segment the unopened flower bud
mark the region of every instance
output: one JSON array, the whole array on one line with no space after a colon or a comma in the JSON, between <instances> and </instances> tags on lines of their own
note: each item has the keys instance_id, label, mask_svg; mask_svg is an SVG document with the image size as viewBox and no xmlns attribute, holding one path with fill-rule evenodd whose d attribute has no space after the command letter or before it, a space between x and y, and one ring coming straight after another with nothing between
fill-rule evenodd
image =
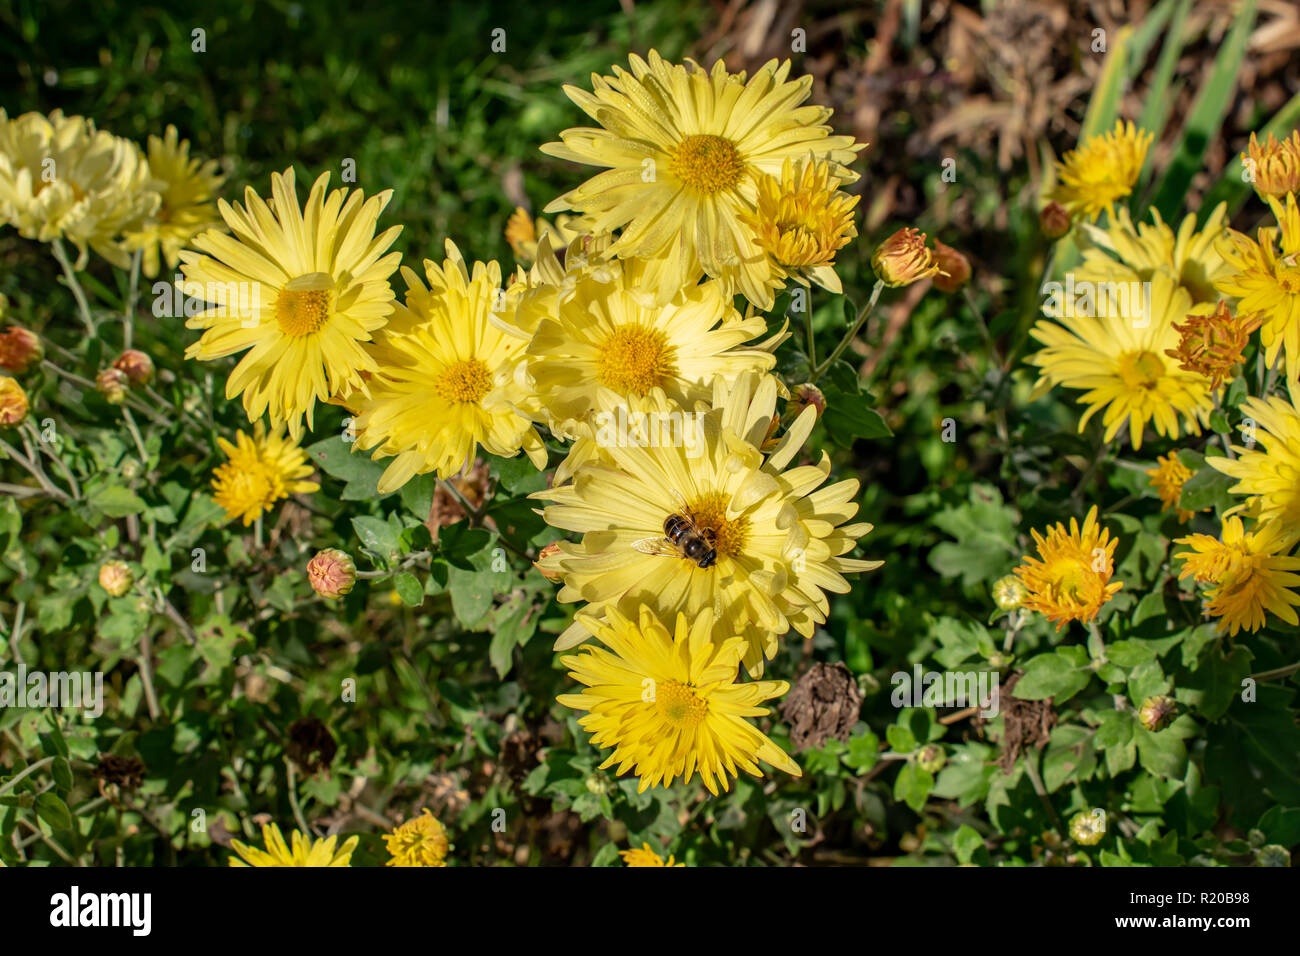
<instances>
[{"instance_id":1,"label":"unopened flower bud","mask_svg":"<svg viewBox=\"0 0 1300 956\"><path fill-rule=\"evenodd\" d=\"M1154 732L1165 728L1177 713L1177 705L1173 698L1165 695L1146 697L1139 710L1139 721L1146 730Z\"/></svg>"},{"instance_id":2,"label":"unopened flower bud","mask_svg":"<svg viewBox=\"0 0 1300 956\"><path fill-rule=\"evenodd\" d=\"M1291 852L1284 846L1276 844L1270 844L1260 848L1257 852L1254 865L1262 867L1290 867Z\"/></svg>"},{"instance_id":3,"label":"unopened flower bud","mask_svg":"<svg viewBox=\"0 0 1300 956\"><path fill-rule=\"evenodd\" d=\"M1048 239L1058 239L1068 234L1072 226L1072 221L1070 215L1060 203L1052 201L1040 211L1040 229Z\"/></svg>"},{"instance_id":4,"label":"unopened flower bud","mask_svg":"<svg viewBox=\"0 0 1300 956\"><path fill-rule=\"evenodd\" d=\"M313 590L322 597L332 599L342 597L351 591L356 581L356 566L350 555L338 549L325 549L317 553L307 564L307 573Z\"/></svg>"},{"instance_id":5,"label":"unopened flower bud","mask_svg":"<svg viewBox=\"0 0 1300 956\"><path fill-rule=\"evenodd\" d=\"M1088 846L1097 845L1105 835L1105 819L1104 814L1088 810L1077 812L1071 819L1069 825L1070 835L1075 842L1081 845Z\"/></svg>"},{"instance_id":6,"label":"unopened flower bud","mask_svg":"<svg viewBox=\"0 0 1300 956\"><path fill-rule=\"evenodd\" d=\"M872 258L872 267L878 279L889 287L906 286L927 277L936 275L940 270L932 251L925 245L926 235L911 227L905 227L897 231L877 247Z\"/></svg>"},{"instance_id":7,"label":"unopened flower bud","mask_svg":"<svg viewBox=\"0 0 1300 956\"><path fill-rule=\"evenodd\" d=\"M969 260L960 252L936 239L934 243L934 258L941 271L934 276L933 283L936 288L945 293L955 293L970 280L972 272Z\"/></svg>"},{"instance_id":8,"label":"unopened flower bud","mask_svg":"<svg viewBox=\"0 0 1300 956\"><path fill-rule=\"evenodd\" d=\"M26 419L29 409L29 401L25 392L16 380L8 376L0 376L0 428L10 428L18 426Z\"/></svg>"},{"instance_id":9,"label":"unopened flower bud","mask_svg":"<svg viewBox=\"0 0 1300 956\"><path fill-rule=\"evenodd\" d=\"M153 361L146 353L133 349L127 349L113 363L113 367L125 374L131 385L138 386L148 385L154 377L155 369Z\"/></svg>"},{"instance_id":10,"label":"unopened flower bud","mask_svg":"<svg viewBox=\"0 0 1300 956\"><path fill-rule=\"evenodd\" d=\"M1028 596L1027 590L1023 583L1014 575L1006 575L994 583L992 590L993 598L997 607L1003 611L1010 611L1020 607Z\"/></svg>"},{"instance_id":11,"label":"unopened flower bud","mask_svg":"<svg viewBox=\"0 0 1300 956\"><path fill-rule=\"evenodd\" d=\"M942 747L932 743L921 748L917 754L916 763L918 768L931 774L937 773L945 766L947 759L946 753Z\"/></svg>"},{"instance_id":12,"label":"unopened flower bud","mask_svg":"<svg viewBox=\"0 0 1300 956\"><path fill-rule=\"evenodd\" d=\"M561 554L561 549L558 543L552 542L541 549L538 560L533 564L547 580L558 583L563 580L563 573L556 564Z\"/></svg>"},{"instance_id":13,"label":"unopened flower bud","mask_svg":"<svg viewBox=\"0 0 1300 956\"><path fill-rule=\"evenodd\" d=\"M818 418L825 413L827 406L827 401L822 391L816 386L810 383L805 383L795 387L787 406L787 411L793 418L797 418L805 408L810 406L815 409Z\"/></svg>"},{"instance_id":14,"label":"unopened flower bud","mask_svg":"<svg viewBox=\"0 0 1300 956\"><path fill-rule=\"evenodd\" d=\"M122 404L125 400L130 383L126 373L114 367L110 367L102 370L96 378L96 388L109 404Z\"/></svg>"},{"instance_id":15,"label":"unopened flower bud","mask_svg":"<svg viewBox=\"0 0 1300 956\"><path fill-rule=\"evenodd\" d=\"M98 580L100 585L111 597L121 597L129 591L134 583L134 576L130 567L122 561L113 560L106 562L98 569Z\"/></svg>"},{"instance_id":16,"label":"unopened flower bud","mask_svg":"<svg viewBox=\"0 0 1300 956\"><path fill-rule=\"evenodd\" d=\"M0 370L16 375L24 374L30 367L40 362L44 355L43 346L38 336L29 330L18 326L11 325L0 333Z\"/></svg>"}]
</instances>

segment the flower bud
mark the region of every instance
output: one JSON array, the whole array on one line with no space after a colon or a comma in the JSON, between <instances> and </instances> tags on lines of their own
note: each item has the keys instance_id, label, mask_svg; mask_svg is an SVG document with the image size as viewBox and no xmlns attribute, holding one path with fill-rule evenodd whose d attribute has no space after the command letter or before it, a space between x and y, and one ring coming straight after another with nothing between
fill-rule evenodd
<instances>
[{"instance_id":1,"label":"flower bud","mask_svg":"<svg viewBox=\"0 0 1300 956\"><path fill-rule=\"evenodd\" d=\"M1048 239L1058 239L1068 234L1073 225L1070 215L1060 203L1052 201L1040 211L1040 229Z\"/></svg>"},{"instance_id":2,"label":"flower bud","mask_svg":"<svg viewBox=\"0 0 1300 956\"><path fill-rule=\"evenodd\" d=\"M1173 698L1166 695L1148 697L1142 704L1138 714L1140 723L1148 731L1155 732L1165 728L1177 713L1177 705Z\"/></svg>"},{"instance_id":3,"label":"flower bud","mask_svg":"<svg viewBox=\"0 0 1300 956\"><path fill-rule=\"evenodd\" d=\"M557 583L563 580L563 573L558 567L556 563L561 554L561 549L558 543L552 542L541 549L538 560L533 564L547 580Z\"/></svg>"},{"instance_id":4,"label":"flower bud","mask_svg":"<svg viewBox=\"0 0 1300 956\"><path fill-rule=\"evenodd\" d=\"M18 426L26 419L29 408L29 401L25 392L16 380L8 376L0 376L0 428L10 428Z\"/></svg>"},{"instance_id":5,"label":"flower bud","mask_svg":"<svg viewBox=\"0 0 1300 956\"><path fill-rule=\"evenodd\" d=\"M1071 819L1069 825L1070 835L1075 842L1081 845L1088 846L1097 845L1105 835L1105 819L1104 814L1088 810L1083 810L1075 814Z\"/></svg>"},{"instance_id":6,"label":"flower bud","mask_svg":"<svg viewBox=\"0 0 1300 956\"><path fill-rule=\"evenodd\" d=\"M350 555L338 549L325 549L317 553L307 564L307 573L313 590L323 598L334 599L344 596L352 590L356 580L356 566Z\"/></svg>"},{"instance_id":7,"label":"flower bud","mask_svg":"<svg viewBox=\"0 0 1300 956\"><path fill-rule=\"evenodd\" d=\"M811 383L805 383L795 387L786 408L791 418L797 418L805 408L811 406L816 410L816 415L819 419L825 412L827 407L826 398L821 390Z\"/></svg>"},{"instance_id":8,"label":"flower bud","mask_svg":"<svg viewBox=\"0 0 1300 956\"><path fill-rule=\"evenodd\" d=\"M96 388L109 404L122 404L125 400L130 383L126 373L114 367L110 367L102 370L96 378Z\"/></svg>"},{"instance_id":9,"label":"flower bud","mask_svg":"<svg viewBox=\"0 0 1300 956\"><path fill-rule=\"evenodd\" d=\"M1261 847L1257 852L1254 865L1262 867L1290 867L1291 855L1289 850L1284 846L1277 844L1271 844Z\"/></svg>"},{"instance_id":10,"label":"flower bud","mask_svg":"<svg viewBox=\"0 0 1300 956\"><path fill-rule=\"evenodd\" d=\"M992 590L993 598L997 607L1003 611L1010 611L1020 607L1028 596L1027 590L1023 583L1014 575L1006 575L994 583Z\"/></svg>"},{"instance_id":11,"label":"flower bud","mask_svg":"<svg viewBox=\"0 0 1300 956\"><path fill-rule=\"evenodd\" d=\"M934 286L941 291L947 293L955 293L970 280L972 272L969 260L960 252L936 239L934 243L934 257L940 271L933 279Z\"/></svg>"},{"instance_id":12,"label":"flower bud","mask_svg":"<svg viewBox=\"0 0 1300 956\"><path fill-rule=\"evenodd\" d=\"M44 355L43 345L36 334L27 329L11 325L0 333L0 370L16 375L24 374L31 366L39 363Z\"/></svg>"},{"instance_id":13,"label":"flower bud","mask_svg":"<svg viewBox=\"0 0 1300 956\"><path fill-rule=\"evenodd\" d=\"M155 369L153 361L146 353L133 349L127 349L113 363L112 367L124 373L132 386L147 386L154 377Z\"/></svg>"},{"instance_id":14,"label":"flower bud","mask_svg":"<svg viewBox=\"0 0 1300 956\"><path fill-rule=\"evenodd\" d=\"M946 753L942 747L934 743L923 746L917 753L916 764L918 768L931 774L937 773L945 766L947 759Z\"/></svg>"},{"instance_id":15,"label":"flower bud","mask_svg":"<svg viewBox=\"0 0 1300 956\"><path fill-rule=\"evenodd\" d=\"M888 287L899 287L908 285L927 277L936 275L940 270L932 252L925 244L927 235L912 227L905 227L897 231L877 247L872 258L872 267L878 279Z\"/></svg>"},{"instance_id":16,"label":"flower bud","mask_svg":"<svg viewBox=\"0 0 1300 956\"><path fill-rule=\"evenodd\" d=\"M111 597L121 597L129 591L134 583L134 576L130 567L122 561L113 560L106 562L98 569L98 580L100 585Z\"/></svg>"}]
</instances>

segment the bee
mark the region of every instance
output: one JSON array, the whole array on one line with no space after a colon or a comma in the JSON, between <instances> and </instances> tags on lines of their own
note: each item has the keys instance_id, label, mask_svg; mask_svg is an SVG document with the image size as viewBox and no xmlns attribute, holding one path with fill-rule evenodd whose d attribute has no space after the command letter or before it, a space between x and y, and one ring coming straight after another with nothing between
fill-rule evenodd
<instances>
[{"instance_id":1,"label":"bee","mask_svg":"<svg viewBox=\"0 0 1300 956\"><path fill-rule=\"evenodd\" d=\"M664 536L643 538L633 542L631 547L645 554L669 556L688 559L704 570L715 565L718 553L712 539L712 533L697 526L690 511L678 497L682 507L680 513L668 514L663 525Z\"/></svg>"}]
</instances>

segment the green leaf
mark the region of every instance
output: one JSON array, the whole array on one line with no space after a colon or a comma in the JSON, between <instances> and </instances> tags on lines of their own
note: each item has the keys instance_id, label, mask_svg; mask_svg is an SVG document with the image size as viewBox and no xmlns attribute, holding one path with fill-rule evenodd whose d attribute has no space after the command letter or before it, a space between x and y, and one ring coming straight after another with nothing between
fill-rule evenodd
<instances>
[{"instance_id":1,"label":"green leaf","mask_svg":"<svg viewBox=\"0 0 1300 956\"><path fill-rule=\"evenodd\" d=\"M57 788L66 793L73 787L73 778L70 766L67 760L62 757L57 757L51 765L51 772Z\"/></svg>"},{"instance_id":2,"label":"green leaf","mask_svg":"<svg viewBox=\"0 0 1300 956\"><path fill-rule=\"evenodd\" d=\"M373 460L363 453L353 451L357 444L344 441L343 436L336 436L313 444L305 449L308 455L325 473L347 483L340 497L344 501L368 500L383 497L378 493L377 484L386 466Z\"/></svg>"},{"instance_id":3,"label":"green leaf","mask_svg":"<svg viewBox=\"0 0 1300 956\"><path fill-rule=\"evenodd\" d=\"M389 561L400 554L400 546L397 534L392 525L385 519L368 516L360 516L352 519L351 523L363 547L384 561Z\"/></svg>"},{"instance_id":4,"label":"green leaf","mask_svg":"<svg viewBox=\"0 0 1300 956\"><path fill-rule=\"evenodd\" d=\"M1042 654L1028 661L1025 667L1024 674L1015 685L1012 692L1014 697L1025 700L1039 700L1052 697L1057 705L1067 700L1087 685L1094 673L1088 668L1082 668L1069 658L1058 652Z\"/></svg>"},{"instance_id":5,"label":"green leaf","mask_svg":"<svg viewBox=\"0 0 1300 956\"><path fill-rule=\"evenodd\" d=\"M34 808L39 817L53 829L57 831L71 830L73 823L71 814L64 801L52 793L46 792L36 797Z\"/></svg>"},{"instance_id":6,"label":"green leaf","mask_svg":"<svg viewBox=\"0 0 1300 956\"><path fill-rule=\"evenodd\" d=\"M1220 46L1211 73L1201 89L1155 195L1152 205L1166 221L1175 221L1189 191L1192 178L1202 167L1205 153L1211 141L1217 138L1224 118L1237 87L1237 81L1247 44L1256 17L1256 0L1246 0L1239 9L1229 33Z\"/></svg>"},{"instance_id":7,"label":"green leaf","mask_svg":"<svg viewBox=\"0 0 1300 956\"><path fill-rule=\"evenodd\" d=\"M87 503L95 509L110 518L119 518L143 512L147 506L145 501L134 492L122 486L111 485L96 489L87 498Z\"/></svg>"},{"instance_id":8,"label":"green leaf","mask_svg":"<svg viewBox=\"0 0 1300 956\"><path fill-rule=\"evenodd\" d=\"M395 575L393 581L394 587L400 599L409 607L419 607L424 601L424 589L418 577L409 571L402 571Z\"/></svg>"},{"instance_id":9,"label":"green leaf","mask_svg":"<svg viewBox=\"0 0 1300 956\"><path fill-rule=\"evenodd\" d=\"M473 629L482 624L492 606L495 594L492 586L494 575L476 569L468 570L454 566L449 570L448 589L451 597L453 610L459 620L466 628Z\"/></svg>"},{"instance_id":10,"label":"green leaf","mask_svg":"<svg viewBox=\"0 0 1300 956\"><path fill-rule=\"evenodd\" d=\"M895 781L894 798L903 801L914 811L920 813L934 785L933 775L909 762L904 765Z\"/></svg>"},{"instance_id":11,"label":"green leaf","mask_svg":"<svg viewBox=\"0 0 1300 956\"><path fill-rule=\"evenodd\" d=\"M1242 682L1249 674L1254 655L1246 646L1236 646L1226 658L1219 646L1213 646L1201 659L1198 665L1181 684L1188 692L1189 701L1201 717L1214 722L1225 714L1242 688Z\"/></svg>"},{"instance_id":12,"label":"green leaf","mask_svg":"<svg viewBox=\"0 0 1300 956\"><path fill-rule=\"evenodd\" d=\"M1128 78L1126 74L1129 69L1128 49L1133 33L1131 25L1121 28L1108 48L1102 69L1093 89L1080 131L1079 145L1083 145L1088 139L1106 132L1114 125L1118 112L1120 100Z\"/></svg>"},{"instance_id":13,"label":"green leaf","mask_svg":"<svg viewBox=\"0 0 1300 956\"><path fill-rule=\"evenodd\" d=\"M1234 505L1234 499L1228 490L1237 481L1207 464L1195 473L1183 486L1178 504L1179 509L1195 512L1213 509L1221 513Z\"/></svg>"},{"instance_id":14,"label":"green leaf","mask_svg":"<svg viewBox=\"0 0 1300 956\"><path fill-rule=\"evenodd\" d=\"M979 851L985 849L985 843L978 831L968 825L963 824L953 836L953 853L961 863L970 863L974 855Z\"/></svg>"},{"instance_id":15,"label":"green leaf","mask_svg":"<svg viewBox=\"0 0 1300 956\"><path fill-rule=\"evenodd\" d=\"M894 724L886 728L886 737L892 751L898 754L909 754L917 749L917 739L909 728L898 724Z\"/></svg>"},{"instance_id":16,"label":"green leaf","mask_svg":"<svg viewBox=\"0 0 1300 956\"><path fill-rule=\"evenodd\" d=\"M1167 1L1161 4L1163 19L1154 11L1146 18L1140 30L1145 31L1153 24L1163 22L1173 10L1173 20L1165 34L1165 38L1152 80L1144 94L1144 105L1136 126L1152 133L1153 142L1159 142L1172 104L1176 97L1170 94L1170 84L1185 42L1185 21L1192 0L1178 0L1176 8ZM1136 212L1152 168L1150 164L1144 164L1138 183L1132 194L1132 210Z\"/></svg>"}]
</instances>

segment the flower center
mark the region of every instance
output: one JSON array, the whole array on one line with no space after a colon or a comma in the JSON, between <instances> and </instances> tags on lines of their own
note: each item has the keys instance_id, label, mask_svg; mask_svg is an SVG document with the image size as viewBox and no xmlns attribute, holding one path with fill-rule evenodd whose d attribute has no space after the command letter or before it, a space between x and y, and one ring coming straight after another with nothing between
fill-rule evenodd
<instances>
[{"instance_id":1,"label":"flower center","mask_svg":"<svg viewBox=\"0 0 1300 956\"><path fill-rule=\"evenodd\" d=\"M1164 374L1164 363L1157 354L1144 350L1124 353L1119 360L1118 374L1127 387L1134 389L1152 390L1156 388Z\"/></svg>"},{"instance_id":2,"label":"flower center","mask_svg":"<svg viewBox=\"0 0 1300 956\"><path fill-rule=\"evenodd\" d=\"M480 359L469 359L456 362L447 366L435 381L433 388L436 394L447 402L453 404L474 403L480 401L492 388L492 377L487 367Z\"/></svg>"},{"instance_id":3,"label":"flower center","mask_svg":"<svg viewBox=\"0 0 1300 956\"><path fill-rule=\"evenodd\" d=\"M1090 568L1074 558L1065 558L1052 562L1046 570L1049 591L1058 603L1078 603L1085 599L1085 591L1086 583L1093 575Z\"/></svg>"},{"instance_id":4,"label":"flower center","mask_svg":"<svg viewBox=\"0 0 1300 956\"><path fill-rule=\"evenodd\" d=\"M688 136L672 152L669 168L672 175L689 187L702 194L713 195L735 187L742 178L746 165L733 143L729 140L715 135L699 134Z\"/></svg>"},{"instance_id":5,"label":"flower center","mask_svg":"<svg viewBox=\"0 0 1300 956\"><path fill-rule=\"evenodd\" d=\"M675 681L659 683L656 689L655 704L659 716L675 727L681 729L693 729L704 720L708 713L708 703L696 695L693 689L688 686Z\"/></svg>"},{"instance_id":6,"label":"flower center","mask_svg":"<svg viewBox=\"0 0 1300 956\"><path fill-rule=\"evenodd\" d=\"M703 496L689 505L690 516L702 535L709 540L720 556L735 557L741 553L748 533L749 521L744 515L729 519L726 514L727 496L714 492Z\"/></svg>"},{"instance_id":7,"label":"flower center","mask_svg":"<svg viewBox=\"0 0 1300 956\"><path fill-rule=\"evenodd\" d=\"M612 390L626 394L644 395L673 374L672 351L663 332L638 324L628 324L617 327L601 346L598 364L598 377L601 383Z\"/></svg>"},{"instance_id":8,"label":"flower center","mask_svg":"<svg viewBox=\"0 0 1300 956\"><path fill-rule=\"evenodd\" d=\"M325 325L332 313L334 294L334 282L328 274L316 272L296 277L287 282L276 298L274 308L277 324L284 335L294 338L298 338L316 333Z\"/></svg>"}]
</instances>

